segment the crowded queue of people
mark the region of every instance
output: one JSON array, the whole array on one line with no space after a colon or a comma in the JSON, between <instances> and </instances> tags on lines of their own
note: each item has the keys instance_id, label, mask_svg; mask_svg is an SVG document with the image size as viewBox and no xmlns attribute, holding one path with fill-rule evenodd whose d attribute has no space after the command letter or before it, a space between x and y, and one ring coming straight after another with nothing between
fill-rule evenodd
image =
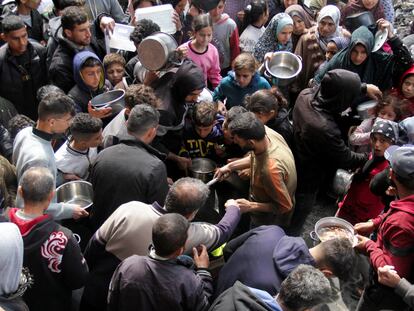
<instances>
[{"instance_id":1,"label":"crowded queue of people","mask_svg":"<svg viewBox=\"0 0 414 311\"><path fill-rule=\"evenodd\" d=\"M329 1L310 1L309 7L301 1L259 0L131 0L54 0L49 9L39 11L40 0L1 1L0 10L0 205L0 311L42 310L267 310L290 311L315 310L408 310L413 307L414 259L414 61L409 51L393 28L394 11L391 0ZM146 68L138 49L145 38L162 31L156 20L136 19L134 10L170 4L178 49L173 54L179 59L156 71ZM319 198L328 194L338 209L335 216L349 222L354 229L355 237L333 236L312 246L302 237ZM284 84L270 74L266 65L278 52L296 54L303 67L291 83ZM55 194L58 186L78 180L90 181L93 191L92 206L85 209L76 202L59 202ZM111 49L107 45L117 23L134 26L129 38L138 52ZM114 90L122 90L124 108L92 106L91 99ZM193 177L194 165L201 157L217 165L211 185ZM331 186L338 169L346 170L353 176L343 193L332 193ZM377 33L381 33L386 42L378 43ZM355 19L362 13L370 18Z\"/></svg>"}]
</instances>

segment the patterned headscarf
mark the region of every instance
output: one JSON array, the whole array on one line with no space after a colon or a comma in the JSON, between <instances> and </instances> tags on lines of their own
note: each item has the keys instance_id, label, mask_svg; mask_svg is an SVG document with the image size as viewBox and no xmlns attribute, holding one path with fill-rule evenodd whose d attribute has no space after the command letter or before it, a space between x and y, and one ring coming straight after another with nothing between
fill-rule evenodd
<instances>
[{"instance_id":1,"label":"patterned headscarf","mask_svg":"<svg viewBox=\"0 0 414 311\"><path fill-rule=\"evenodd\" d=\"M327 17L331 18L335 25L335 30L331 35L324 37L320 36L319 32L317 27L316 35L320 46L324 51L326 51L328 42L332 40L333 38L338 37L343 37L341 30L339 26L340 18L341 15L339 10L337 6L332 5L328 5L324 7L323 7L320 12L317 19L318 26L322 19L326 18Z\"/></svg>"},{"instance_id":2,"label":"patterned headscarf","mask_svg":"<svg viewBox=\"0 0 414 311\"><path fill-rule=\"evenodd\" d=\"M266 53L270 52L281 51L287 51L292 52L292 47L293 49L291 38L287 44L282 44L277 41L277 35L282 31L285 26L289 25L293 25L293 20L288 14L284 13L279 13L273 17L262 36L259 39L254 48L254 57L260 62L262 62Z\"/></svg>"},{"instance_id":3,"label":"patterned headscarf","mask_svg":"<svg viewBox=\"0 0 414 311\"><path fill-rule=\"evenodd\" d=\"M399 134L399 130L398 123L392 121L379 118L378 117L375 121L375 122L371 131L371 134L376 133L382 134L383 135L388 138L393 142L391 143L396 143L398 140Z\"/></svg>"}]
</instances>

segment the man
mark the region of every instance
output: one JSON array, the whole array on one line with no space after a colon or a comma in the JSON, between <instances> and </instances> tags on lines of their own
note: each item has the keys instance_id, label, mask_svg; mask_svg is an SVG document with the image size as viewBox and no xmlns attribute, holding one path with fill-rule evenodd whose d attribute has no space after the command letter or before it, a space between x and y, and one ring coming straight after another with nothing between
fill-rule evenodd
<instances>
[{"instance_id":1,"label":"man","mask_svg":"<svg viewBox=\"0 0 414 311\"><path fill-rule=\"evenodd\" d=\"M242 210L250 213L253 226L268 225L275 224L286 228L290 225L290 221L294 207L294 196L296 188L296 170L293 155L282 136L269 128L265 127L261 121L257 119L253 113L249 112L245 112L228 124L228 126L234 138L234 142L238 144L245 152L250 152L249 156L225 165L216 172L216 177L222 178L233 171L250 168L250 178L251 182L250 191L250 200L242 199L238 199L237 202Z\"/></svg>"},{"instance_id":2,"label":"man","mask_svg":"<svg viewBox=\"0 0 414 311\"><path fill-rule=\"evenodd\" d=\"M84 285L88 271L88 268L77 242L71 231L55 222L50 216L43 214L49 205L54 194L55 182L53 174L46 167L33 167L25 171L20 181L19 192L24 201L24 209L12 208L9 212L9 219L18 226L23 237L24 247L24 267L28 268L35 281L25 293L23 297L30 309L34 311L40 310L44 311L53 310L71 310L71 304L72 290L80 288Z\"/></svg>"},{"instance_id":3,"label":"man","mask_svg":"<svg viewBox=\"0 0 414 311\"><path fill-rule=\"evenodd\" d=\"M234 286L230 288L217 298L213 303L210 309L212 311L240 311L244 310L257 311L271 310L278 311L302 311L313 310L312 308L328 300L332 294L330 283L323 273L309 265L300 265L292 271L286 279L282 282L279 294L275 297L260 289L249 287L237 281Z\"/></svg>"},{"instance_id":4,"label":"man","mask_svg":"<svg viewBox=\"0 0 414 311\"><path fill-rule=\"evenodd\" d=\"M336 276L341 279L346 279L350 273L355 262L355 253L349 240L345 239L334 239L323 242L314 247L308 249L304 240L300 237L289 237L279 226L261 226L247 232L240 236L228 242L224 250L225 264L221 270L218 280L216 293L219 294L233 285L237 279L246 285L262 289L272 295L278 294L282 282L294 268L301 264L311 265L319 269L328 277Z\"/></svg>"},{"instance_id":5,"label":"man","mask_svg":"<svg viewBox=\"0 0 414 311\"><path fill-rule=\"evenodd\" d=\"M0 85L0 96L5 98L13 103L18 112L27 116L33 120L37 120L37 110L38 102L36 98L36 92L41 86L45 85L47 80L46 61L46 48L35 42L29 42L26 27L21 17L13 15L3 18L1 38L7 43L0 48L0 78L2 82Z\"/></svg>"},{"instance_id":6,"label":"man","mask_svg":"<svg viewBox=\"0 0 414 311\"><path fill-rule=\"evenodd\" d=\"M156 135L159 118L159 114L155 108L149 105L136 105L130 112L127 125L128 133L132 138L121 139L119 144L105 149L98 156L92 168L90 176L94 192L94 203L91 213L91 224L94 230L98 229L102 224L121 204L135 200L149 204L155 202L163 205L168 189L167 174L165 165L162 161L163 155L149 145Z\"/></svg>"},{"instance_id":7,"label":"man","mask_svg":"<svg viewBox=\"0 0 414 311\"><path fill-rule=\"evenodd\" d=\"M201 245L199 250L193 248L194 263L197 270L194 271L192 259L182 256L188 235L189 222L182 215L172 213L160 217L154 224L152 231L153 246L148 257L133 255L122 262L114 273L110 285L108 299L108 311L148 310L197 310L202 311L207 310L210 304L209 300L213 292L212 276L208 270L209 264L209 259L205 245Z\"/></svg>"},{"instance_id":8,"label":"man","mask_svg":"<svg viewBox=\"0 0 414 311\"><path fill-rule=\"evenodd\" d=\"M389 211L368 222L356 224L354 229L360 234L369 234L377 229L377 240L373 241L363 236L358 236L359 242L356 249L369 255L370 260L373 272L386 265L393 265L394 269L400 276L413 283L414 279L414 166L414 146L407 146L396 148L393 146L386 150L386 157L390 162L391 167L390 174L391 181L395 186L396 195L398 200L391 202ZM372 275L371 282L365 290L356 310L404 310L408 309L402 298L395 293L391 287L381 285L377 282L378 276Z\"/></svg>"},{"instance_id":9,"label":"man","mask_svg":"<svg viewBox=\"0 0 414 311\"><path fill-rule=\"evenodd\" d=\"M40 102L38 111L39 117L36 127L27 127L20 131L15 138L13 150L13 162L16 167L18 180L20 180L24 172L31 167L40 166L48 168L54 177L56 185L57 171L54 153L51 143L54 134L61 134L66 132L74 115L73 100L67 96L54 93L50 93ZM59 203L52 203L47 212L57 219L78 218L83 217L89 214L78 205ZM19 195L17 198L17 204L20 205L19 200Z\"/></svg>"},{"instance_id":10,"label":"man","mask_svg":"<svg viewBox=\"0 0 414 311\"><path fill-rule=\"evenodd\" d=\"M92 36L87 14L82 8L75 6L65 8L61 17L61 22L62 32L60 37L58 35L59 43L53 55L50 66L50 81L55 85L61 88L67 94L75 84L75 81L73 75L73 59L76 53L84 50L88 50L96 54L101 57L104 53L93 41L91 45Z\"/></svg>"},{"instance_id":11,"label":"man","mask_svg":"<svg viewBox=\"0 0 414 311\"><path fill-rule=\"evenodd\" d=\"M109 283L114 271L121 261L134 254L143 256L148 254L149 247L152 241L151 230L155 221L167 213L177 213L192 221L201 206L204 206L209 195L209 187L200 180L186 177L178 180L171 186L165 200L164 208L155 202L151 205L135 201L129 202L120 206L105 222L96 232L90 241L85 251L85 255L90 269L90 276L85 287L81 303L81 311L106 310L106 300ZM201 244L205 245L207 250L211 251L220 246L228 240L232 234L240 219L240 210L233 199L226 203L226 213L217 225L203 223L191 222L188 232L188 237L185 247L184 254L192 254L192 248Z\"/></svg>"}]
</instances>

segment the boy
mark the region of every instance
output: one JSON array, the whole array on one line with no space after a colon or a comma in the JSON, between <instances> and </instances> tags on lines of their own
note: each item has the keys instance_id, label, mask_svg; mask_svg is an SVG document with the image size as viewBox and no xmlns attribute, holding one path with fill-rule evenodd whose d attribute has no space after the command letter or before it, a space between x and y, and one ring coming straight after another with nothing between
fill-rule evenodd
<instances>
[{"instance_id":1,"label":"boy","mask_svg":"<svg viewBox=\"0 0 414 311\"><path fill-rule=\"evenodd\" d=\"M224 120L223 116L217 113L217 109L214 103L204 101L194 105L192 120L186 123L183 135L183 146L179 153L180 156L184 156L192 158L201 157L205 157L213 159L222 156L224 152L222 150L219 146L223 143L224 136L223 138L222 124Z\"/></svg>"},{"instance_id":2,"label":"boy","mask_svg":"<svg viewBox=\"0 0 414 311\"><path fill-rule=\"evenodd\" d=\"M124 77L125 71L125 67L126 63L124 57L119 54L115 53L110 53L104 57L103 61L104 67L106 74L107 79L108 79L112 86L112 88L120 88L125 89L126 87L125 83L117 85L122 82Z\"/></svg>"},{"instance_id":3,"label":"boy","mask_svg":"<svg viewBox=\"0 0 414 311\"><path fill-rule=\"evenodd\" d=\"M384 153L387 148L398 141L398 124L388 120L377 118L371 131L370 139L372 152L369 159L358 173L354 175L352 183L345 198L339 204L339 209L336 215L354 224L367 221L378 216L385 207L380 196L377 196L371 192L369 186L373 177L388 167L388 162L384 157Z\"/></svg>"},{"instance_id":4,"label":"boy","mask_svg":"<svg viewBox=\"0 0 414 311\"><path fill-rule=\"evenodd\" d=\"M70 180L87 179L91 165L97 156L97 148L102 142L102 122L100 119L93 117L86 113L78 113L74 118L70 127L71 138L63 145L59 149L55 154L56 163L58 171L63 174L64 183L65 182Z\"/></svg>"},{"instance_id":5,"label":"boy","mask_svg":"<svg viewBox=\"0 0 414 311\"><path fill-rule=\"evenodd\" d=\"M215 8L209 11L209 13L213 21L213 40L212 42L216 47L219 53L220 59L221 76L226 76L229 70L234 59L240 54L239 41L239 36L237 26L234 20L231 19L227 14L223 14L225 4L225 0L220 0Z\"/></svg>"},{"instance_id":6,"label":"boy","mask_svg":"<svg viewBox=\"0 0 414 311\"><path fill-rule=\"evenodd\" d=\"M91 99L96 96L103 93L109 89L105 84L105 77L103 65L96 54L88 51L84 51L76 54L73 60L73 73L76 84L69 92L68 95L74 99L76 112L88 112L88 104ZM107 110L111 108L103 108Z\"/></svg>"},{"instance_id":7,"label":"boy","mask_svg":"<svg viewBox=\"0 0 414 311\"><path fill-rule=\"evenodd\" d=\"M140 256L134 255L124 260L115 271L110 284L108 299L108 311L145 310L207 310L209 306L209 300L213 292L212 277L208 271L209 261L206 247L201 244L200 251L193 248L194 263L197 268L196 273L191 267L193 263L190 258L182 256L188 235L189 221L179 214L171 213L159 217L152 227L152 239L154 247L150 252L149 256Z\"/></svg>"}]
</instances>

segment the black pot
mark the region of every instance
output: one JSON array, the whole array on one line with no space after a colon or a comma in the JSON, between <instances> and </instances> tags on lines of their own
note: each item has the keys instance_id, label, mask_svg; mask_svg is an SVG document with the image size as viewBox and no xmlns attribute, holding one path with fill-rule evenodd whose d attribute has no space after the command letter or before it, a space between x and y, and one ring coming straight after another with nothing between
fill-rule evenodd
<instances>
[{"instance_id":1,"label":"black pot","mask_svg":"<svg viewBox=\"0 0 414 311\"><path fill-rule=\"evenodd\" d=\"M365 11L348 16L345 20L345 26L351 33L355 30L361 26L365 26L368 27L375 24L375 22L376 22L372 13L368 11Z\"/></svg>"}]
</instances>

